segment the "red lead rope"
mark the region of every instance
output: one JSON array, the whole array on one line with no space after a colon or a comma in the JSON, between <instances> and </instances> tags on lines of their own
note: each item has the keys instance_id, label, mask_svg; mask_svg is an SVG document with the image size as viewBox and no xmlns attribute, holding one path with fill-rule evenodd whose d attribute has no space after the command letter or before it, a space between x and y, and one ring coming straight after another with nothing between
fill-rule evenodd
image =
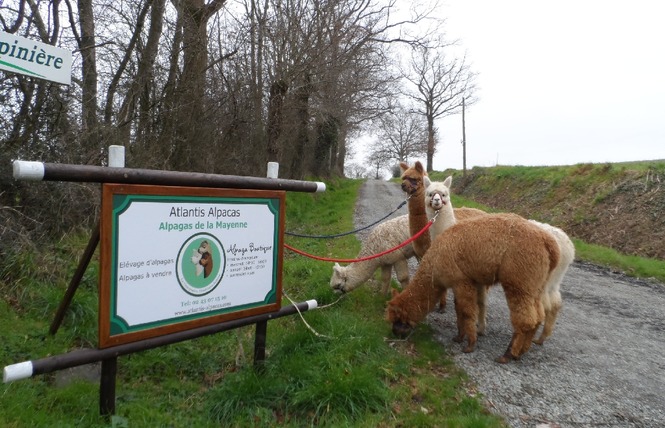
<instances>
[{"instance_id":1,"label":"red lead rope","mask_svg":"<svg viewBox=\"0 0 665 428\"><path fill-rule=\"evenodd\" d=\"M436 216L425 225L425 227L410 238L393 248L374 255L356 259L338 259L315 256L294 248L285 243L284 247L296 253L316 260L333 262L346 263L354 263L369 260L380 257L384 255L397 250L407 245L417 239L431 227L436 218Z\"/></svg>"}]
</instances>

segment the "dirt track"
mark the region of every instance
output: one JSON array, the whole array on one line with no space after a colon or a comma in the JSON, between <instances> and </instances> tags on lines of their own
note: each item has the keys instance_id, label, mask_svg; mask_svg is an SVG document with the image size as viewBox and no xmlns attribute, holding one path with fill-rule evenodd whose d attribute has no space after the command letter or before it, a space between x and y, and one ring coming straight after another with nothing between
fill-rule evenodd
<instances>
[{"instance_id":1,"label":"dirt track","mask_svg":"<svg viewBox=\"0 0 665 428\"><path fill-rule=\"evenodd\" d=\"M511 427L665 427L665 284L637 280L589 264L574 262L561 286L564 304L552 336L542 347L536 345L519 361L504 365L494 362L494 358L504 352L512 333L507 306L500 287L493 287L488 304L488 332L479 339L476 352L464 355L459 345L451 341L455 328L452 306L443 314L431 313L426 321L433 327L437 339L443 344L459 366L466 370L478 391L484 398L488 409L505 417ZM406 197L397 184L378 180L369 180L362 186L356 210L356 225L367 225L396 208ZM405 206L393 215L397 216L408 213ZM417 267L416 261L411 261L412 274Z\"/></svg>"}]
</instances>

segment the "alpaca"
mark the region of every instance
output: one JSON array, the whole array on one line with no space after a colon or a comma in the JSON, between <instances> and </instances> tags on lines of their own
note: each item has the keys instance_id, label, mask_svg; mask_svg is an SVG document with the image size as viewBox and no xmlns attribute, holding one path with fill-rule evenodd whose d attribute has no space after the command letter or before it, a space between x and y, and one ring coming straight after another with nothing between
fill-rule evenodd
<instances>
[{"instance_id":1,"label":"alpaca","mask_svg":"<svg viewBox=\"0 0 665 428\"><path fill-rule=\"evenodd\" d=\"M551 234L534 224L514 214L488 214L459 222L446 230L437 237L421 261L418 270L406 288L400 293L394 291L386 311L386 319L392 323L392 331L396 336L405 337L436 305L444 291L448 288L470 290L472 286L487 286L500 283L504 291L511 315L513 335L506 352L496 360L502 364L517 358L527 352L538 327L545 317L543 305L541 299L547 278L559 262L560 253L558 244ZM475 322L477 314L463 312L462 330L467 338L467 345L463 352L473 352L478 337Z\"/></svg>"},{"instance_id":2,"label":"alpaca","mask_svg":"<svg viewBox=\"0 0 665 428\"><path fill-rule=\"evenodd\" d=\"M559 245L560 255L560 262L548 278L546 287L541 299L545 310L545 322L540 336L534 343L541 345L551 335L555 321L562 306L562 301L560 291L560 284L574 258L575 250L574 245L566 233L559 228L533 220L528 220L552 235ZM442 182L431 182L428 177L424 177L424 183L426 187L425 198L427 216L431 219L438 211L437 219L430 229L432 241L445 229L456 223L459 214L457 210L453 211L450 201L450 193L449 189L452 182L452 175ZM487 287L477 287L477 292L474 297L471 290L466 290L463 295L460 289L454 289L456 311L460 311L457 305L474 304L478 306L479 319L478 324L478 334L483 335L486 327ZM454 340L460 342L464 339L460 330ZM470 209L476 211L470 215L481 215L486 213L480 210Z\"/></svg>"},{"instance_id":3,"label":"alpaca","mask_svg":"<svg viewBox=\"0 0 665 428\"><path fill-rule=\"evenodd\" d=\"M341 266L337 263L334 264L330 285L335 292L347 292L351 291L372 277L377 268L381 268L382 293L388 294L391 278L392 269L394 269L398 280L404 288L409 281L408 259L415 255L412 244L408 245L377 258L359 262L352 263L346 266ZM360 258L380 253L395 247L409 239L408 215L406 214L381 223L373 228L362 244L362 246L357 258Z\"/></svg>"}]
</instances>

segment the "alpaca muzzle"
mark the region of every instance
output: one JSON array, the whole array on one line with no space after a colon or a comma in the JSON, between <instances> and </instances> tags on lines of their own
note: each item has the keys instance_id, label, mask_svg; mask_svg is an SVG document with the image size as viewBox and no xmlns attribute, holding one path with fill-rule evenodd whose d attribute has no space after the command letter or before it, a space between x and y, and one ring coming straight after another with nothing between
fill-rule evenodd
<instances>
[{"instance_id":1,"label":"alpaca muzzle","mask_svg":"<svg viewBox=\"0 0 665 428\"><path fill-rule=\"evenodd\" d=\"M392 330L393 334L397 337L401 339L406 339L410 335L412 331L412 326L407 323L398 320L393 323Z\"/></svg>"},{"instance_id":2,"label":"alpaca muzzle","mask_svg":"<svg viewBox=\"0 0 665 428\"><path fill-rule=\"evenodd\" d=\"M402 182L401 187L403 191L410 195L414 193L418 190L419 180L417 179L412 178L408 177L404 177Z\"/></svg>"},{"instance_id":3,"label":"alpaca muzzle","mask_svg":"<svg viewBox=\"0 0 665 428\"><path fill-rule=\"evenodd\" d=\"M430 205L433 209L438 210L442 208L446 203L442 196L438 194L434 194L430 202Z\"/></svg>"}]
</instances>

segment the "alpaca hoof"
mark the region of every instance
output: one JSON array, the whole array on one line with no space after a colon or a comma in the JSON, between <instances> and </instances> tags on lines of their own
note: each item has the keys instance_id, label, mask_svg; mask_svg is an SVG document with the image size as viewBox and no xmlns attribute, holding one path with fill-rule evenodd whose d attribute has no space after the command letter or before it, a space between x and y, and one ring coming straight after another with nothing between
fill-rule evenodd
<instances>
[{"instance_id":1,"label":"alpaca hoof","mask_svg":"<svg viewBox=\"0 0 665 428\"><path fill-rule=\"evenodd\" d=\"M539 338L533 341L533 343L537 345L541 345L541 347L544 343L545 338L544 340L544 338Z\"/></svg>"},{"instance_id":2,"label":"alpaca hoof","mask_svg":"<svg viewBox=\"0 0 665 428\"><path fill-rule=\"evenodd\" d=\"M495 360L496 362L501 364L505 364L511 361L513 357L509 357L504 355L504 356L497 357Z\"/></svg>"},{"instance_id":3,"label":"alpaca hoof","mask_svg":"<svg viewBox=\"0 0 665 428\"><path fill-rule=\"evenodd\" d=\"M474 346L469 345L464 348L463 348L462 352L465 353L470 353L474 351L475 350L475 346Z\"/></svg>"}]
</instances>

